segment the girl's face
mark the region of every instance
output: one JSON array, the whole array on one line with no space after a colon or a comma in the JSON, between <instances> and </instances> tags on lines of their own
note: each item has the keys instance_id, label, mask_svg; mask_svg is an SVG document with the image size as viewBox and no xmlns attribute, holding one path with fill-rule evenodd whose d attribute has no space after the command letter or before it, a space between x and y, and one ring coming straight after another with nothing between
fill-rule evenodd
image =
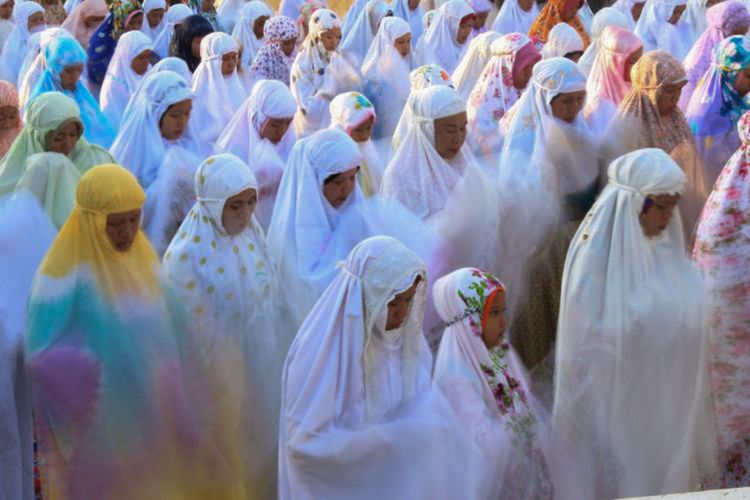
<instances>
[{"instance_id":1,"label":"girl's face","mask_svg":"<svg viewBox=\"0 0 750 500\"><path fill-rule=\"evenodd\" d=\"M526 88L533 74L533 69L537 61L529 61L519 72L515 75L513 84L516 89L521 90Z\"/></svg>"},{"instance_id":2,"label":"girl's face","mask_svg":"<svg viewBox=\"0 0 750 500\"><path fill-rule=\"evenodd\" d=\"M16 127L18 122L19 112L17 108L13 106L2 106L0 109L0 132L11 130Z\"/></svg>"},{"instance_id":3,"label":"girl's face","mask_svg":"<svg viewBox=\"0 0 750 500\"><path fill-rule=\"evenodd\" d=\"M60 74L60 82L63 90L74 91L78 83L83 71L83 66L82 62L77 64L69 65L64 67Z\"/></svg>"},{"instance_id":4,"label":"girl's face","mask_svg":"<svg viewBox=\"0 0 750 500\"><path fill-rule=\"evenodd\" d=\"M489 12L479 12L475 14L474 22L474 26L475 30L479 30L483 28L484 28Z\"/></svg>"},{"instance_id":5,"label":"girl's face","mask_svg":"<svg viewBox=\"0 0 750 500\"><path fill-rule=\"evenodd\" d=\"M231 76L235 71L237 67L239 59L238 51L233 51L225 54L222 57L221 71L223 76L226 77Z\"/></svg>"},{"instance_id":6,"label":"girl's face","mask_svg":"<svg viewBox=\"0 0 750 500\"><path fill-rule=\"evenodd\" d=\"M196 36L192 38L191 45L191 52L193 56L196 60L201 58L200 53L200 46L204 36Z\"/></svg>"},{"instance_id":7,"label":"girl's face","mask_svg":"<svg viewBox=\"0 0 750 500\"><path fill-rule=\"evenodd\" d=\"M283 138L289 128L293 118L270 118L264 123L260 134L261 138L269 140L272 144L278 144Z\"/></svg>"},{"instance_id":8,"label":"girl's face","mask_svg":"<svg viewBox=\"0 0 750 500\"><path fill-rule=\"evenodd\" d=\"M290 57L292 54L296 46L296 38L289 38L281 42L280 47L285 56Z\"/></svg>"},{"instance_id":9,"label":"girl's face","mask_svg":"<svg viewBox=\"0 0 750 500\"><path fill-rule=\"evenodd\" d=\"M410 313L413 300L416 294L418 286L422 278L418 276L410 288L400 293L396 294L392 300L387 305L387 316L385 330L388 331L400 328L407 319Z\"/></svg>"},{"instance_id":10,"label":"girl's face","mask_svg":"<svg viewBox=\"0 0 750 500\"><path fill-rule=\"evenodd\" d=\"M645 2L638 2L634 3L631 9L631 14L634 20L634 21L638 21L641 15L645 5Z\"/></svg>"},{"instance_id":11,"label":"girl's face","mask_svg":"<svg viewBox=\"0 0 750 500\"><path fill-rule=\"evenodd\" d=\"M15 3L14 0L10 0L0 6L0 19L9 20L12 15Z\"/></svg>"},{"instance_id":12,"label":"girl's face","mask_svg":"<svg viewBox=\"0 0 750 500\"><path fill-rule=\"evenodd\" d=\"M483 323L482 334L482 340L487 348L491 349L500 345L506 328L506 320L505 316L506 308L505 301L506 303L505 292L500 289L494 296L491 304L488 304L489 310Z\"/></svg>"},{"instance_id":13,"label":"girl's face","mask_svg":"<svg viewBox=\"0 0 750 500\"><path fill-rule=\"evenodd\" d=\"M205 12L212 12L214 9L215 4L215 0L202 0L202 11Z\"/></svg>"},{"instance_id":14,"label":"girl's face","mask_svg":"<svg viewBox=\"0 0 750 500\"><path fill-rule=\"evenodd\" d=\"M668 84L663 87L657 98L657 108L660 116L665 116L670 114L677 108L681 95L682 89L687 82L682 82L675 84Z\"/></svg>"},{"instance_id":15,"label":"girl's face","mask_svg":"<svg viewBox=\"0 0 750 500\"><path fill-rule=\"evenodd\" d=\"M136 237L140 228L141 208L136 210L108 215L106 223L106 233L109 240L117 252L127 252L130 248Z\"/></svg>"},{"instance_id":16,"label":"girl's face","mask_svg":"<svg viewBox=\"0 0 750 500\"><path fill-rule=\"evenodd\" d=\"M356 142L360 143L365 142L370 139L372 132L375 120L374 116L371 116L355 128L351 130L349 134L352 139Z\"/></svg>"},{"instance_id":17,"label":"girl's face","mask_svg":"<svg viewBox=\"0 0 750 500\"><path fill-rule=\"evenodd\" d=\"M138 12L130 18L125 27L125 31L140 31L144 20L144 16L142 12Z\"/></svg>"},{"instance_id":18,"label":"girl's face","mask_svg":"<svg viewBox=\"0 0 750 500\"><path fill-rule=\"evenodd\" d=\"M70 154L83 133L83 129L82 124L78 121L73 120L63 124L54 131L47 133L45 151L59 153L65 155Z\"/></svg>"},{"instance_id":19,"label":"girl's face","mask_svg":"<svg viewBox=\"0 0 750 500\"><path fill-rule=\"evenodd\" d=\"M352 192L356 185L356 177L359 167L354 168L332 176L326 179L323 188L323 195L333 208L337 208L341 206Z\"/></svg>"},{"instance_id":20,"label":"girl's face","mask_svg":"<svg viewBox=\"0 0 750 500\"><path fill-rule=\"evenodd\" d=\"M529 12L532 8L536 0L518 0L518 3L521 8L524 12Z\"/></svg>"},{"instance_id":21,"label":"girl's face","mask_svg":"<svg viewBox=\"0 0 750 500\"><path fill-rule=\"evenodd\" d=\"M463 18L460 23L456 37L456 41L460 44L464 44L467 40L473 29L474 25L474 15L470 15Z\"/></svg>"},{"instance_id":22,"label":"girl's face","mask_svg":"<svg viewBox=\"0 0 750 500\"><path fill-rule=\"evenodd\" d=\"M636 64L643 54L643 47L641 47L632 53L626 61L624 69L624 81L631 82L631 71L632 67Z\"/></svg>"},{"instance_id":23,"label":"girl's face","mask_svg":"<svg viewBox=\"0 0 750 500\"><path fill-rule=\"evenodd\" d=\"M134 58L131 63L131 68L137 75L141 76L145 74L148 69L150 62L151 54L151 50L145 50Z\"/></svg>"},{"instance_id":24,"label":"girl's face","mask_svg":"<svg viewBox=\"0 0 750 500\"><path fill-rule=\"evenodd\" d=\"M34 28L35 28L44 24L44 14L41 12L36 12L29 17L27 21L28 32L34 32Z\"/></svg>"},{"instance_id":25,"label":"girl's face","mask_svg":"<svg viewBox=\"0 0 750 500\"><path fill-rule=\"evenodd\" d=\"M574 92L562 93L553 98L551 105L553 116L567 123L572 124L584 106L586 94L585 90L584 90Z\"/></svg>"},{"instance_id":26,"label":"girl's face","mask_svg":"<svg viewBox=\"0 0 750 500\"><path fill-rule=\"evenodd\" d=\"M402 57L406 58L409 54L411 50L411 34L407 32L404 36L399 37L394 40L394 46Z\"/></svg>"},{"instance_id":27,"label":"girl's face","mask_svg":"<svg viewBox=\"0 0 750 500\"><path fill-rule=\"evenodd\" d=\"M263 32L264 26L266 22L269 18L268 16L260 16L254 21L253 26L253 32L256 38L259 40L263 38Z\"/></svg>"},{"instance_id":28,"label":"girl's face","mask_svg":"<svg viewBox=\"0 0 750 500\"><path fill-rule=\"evenodd\" d=\"M242 233L249 225L258 200L257 192L254 188L249 188L227 199L222 212L222 225L227 233L233 236Z\"/></svg>"},{"instance_id":29,"label":"girl's face","mask_svg":"<svg viewBox=\"0 0 750 500\"><path fill-rule=\"evenodd\" d=\"M665 195L649 196L646 201L640 218L641 225L644 233L647 237L655 237L662 233L667 227L674 213L674 210L679 200L680 194L674 195Z\"/></svg>"},{"instance_id":30,"label":"girl's face","mask_svg":"<svg viewBox=\"0 0 750 500\"><path fill-rule=\"evenodd\" d=\"M739 94L739 95L744 97L746 95L750 92L750 66L742 71L738 72L734 80L733 85L735 89Z\"/></svg>"},{"instance_id":31,"label":"girl's face","mask_svg":"<svg viewBox=\"0 0 750 500\"><path fill-rule=\"evenodd\" d=\"M336 50L340 42L342 37L341 30L338 26L331 29L321 32L320 37L322 43L326 51L331 52Z\"/></svg>"},{"instance_id":32,"label":"girl's face","mask_svg":"<svg viewBox=\"0 0 750 500\"><path fill-rule=\"evenodd\" d=\"M148 12L147 16L147 22L151 28L157 28L162 21L165 14L165 9L157 8L159 9L154 9Z\"/></svg>"},{"instance_id":33,"label":"girl's face","mask_svg":"<svg viewBox=\"0 0 750 500\"><path fill-rule=\"evenodd\" d=\"M562 22L568 22L573 20L576 16L578 11L583 5L583 0L580 0L580 2L575 2L570 0L566 0L564 4L560 13L560 18Z\"/></svg>"},{"instance_id":34,"label":"girl's face","mask_svg":"<svg viewBox=\"0 0 750 500\"><path fill-rule=\"evenodd\" d=\"M185 100L171 105L161 117L159 126L161 135L165 139L173 141L179 139L183 134L188 124L193 104L190 98Z\"/></svg>"},{"instance_id":35,"label":"girl's face","mask_svg":"<svg viewBox=\"0 0 750 500\"><path fill-rule=\"evenodd\" d=\"M467 121L467 112L462 112L454 115L434 120L435 140L435 149L441 157L447 160L451 160L457 156L466 139Z\"/></svg>"}]
</instances>

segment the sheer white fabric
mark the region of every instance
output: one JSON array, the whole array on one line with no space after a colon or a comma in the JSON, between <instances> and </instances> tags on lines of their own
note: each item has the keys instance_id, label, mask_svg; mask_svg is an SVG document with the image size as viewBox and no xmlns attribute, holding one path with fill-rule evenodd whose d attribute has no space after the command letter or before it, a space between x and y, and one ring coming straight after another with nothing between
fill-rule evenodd
<instances>
[{"instance_id":1,"label":"sheer white fabric","mask_svg":"<svg viewBox=\"0 0 750 500\"><path fill-rule=\"evenodd\" d=\"M31 387L24 360L24 347L26 324L27 298L31 288L32 279L48 248L54 239L56 232L33 195L25 191L0 198L0 216L5 221L0 229L0 251L3 255L0 271L3 277L3 284L0 288L0 372L0 431L2 446L0 457L0 498L30 500L34 497L33 445Z\"/></svg>"},{"instance_id":2,"label":"sheer white fabric","mask_svg":"<svg viewBox=\"0 0 750 500\"><path fill-rule=\"evenodd\" d=\"M556 430L570 436L580 447L579 462L595 471L597 498L618 498L690 491L698 485L703 475L713 472L716 440L708 380L706 299L701 281L686 256L679 212L675 213L660 236L647 238L639 221L647 195L681 194L687 181L679 166L659 149L642 149L618 158L608 167L609 182L573 238L565 263L557 338L554 421Z\"/></svg>"},{"instance_id":3,"label":"sheer white fabric","mask_svg":"<svg viewBox=\"0 0 750 500\"><path fill-rule=\"evenodd\" d=\"M627 19L628 23L627 30L633 31L638 21L633 17L632 10L633 6L637 3L645 3L645 1L625 0L617 0L612 4L612 8L616 9L623 13Z\"/></svg>"},{"instance_id":4,"label":"sheer white fabric","mask_svg":"<svg viewBox=\"0 0 750 500\"><path fill-rule=\"evenodd\" d=\"M155 10L161 9L165 11L164 15L166 16L167 5L165 0L145 0L142 5L144 16L143 22L141 28L141 32L148 36L153 43L156 39L166 27L167 23L166 19L163 17L160 22L156 27L151 27L149 22L146 16L151 12Z\"/></svg>"},{"instance_id":5,"label":"sheer white fabric","mask_svg":"<svg viewBox=\"0 0 750 500\"><path fill-rule=\"evenodd\" d=\"M15 25L4 45L0 58L0 78L15 84L18 81L20 69L28 50L29 39L32 34L28 28L28 19L33 15L37 13L44 13L44 9L40 4L30 1L18 3L14 9L13 16ZM42 24L35 28L35 32L41 32L47 27Z\"/></svg>"},{"instance_id":6,"label":"sheer white fabric","mask_svg":"<svg viewBox=\"0 0 750 500\"><path fill-rule=\"evenodd\" d=\"M410 91L409 75L414 67L414 59L411 52L404 58L394 46L395 40L411 32L408 23L399 17L387 17L382 20L377 34L362 64L362 71L364 79L364 93L369 97L378 113L378 119L372 134L375 139L388 138L392 136L404 107Z\"/></svg>"},{"instance_id":7,"label":"sheer white fabric","mask_svg":"<svg viewBox=\"0 0 750 500\"><path fill-rule=\"evenodd\" d=\"M635 29L635 34L641 38L644 44L644 52L660 49L667 52L679 60L683 60L692 46L693 41L691 28L685 19L685 13L675 25L668 22L676 6L686 4L686 0L650 0L646 3Z\"/></svg>"},{"instance_id":8,"label":"sheer white fabric","mask_svg":"<svg viewBox=\"0 0 750 500\"><path fill-rule=\"evenodd\" d=\"M499 12L492 25L492 30L502 35L516 32L521 33L527 33L540 11L537 2L532 2L531 8L527 11L522 9L517 0L508 0L503 2Z\"/></svg>"},{"instance_id":9,"label":"sheer white fabric","mask_svg":"<svg viewBox=\"0 0 750 500\"><path fill-rule=\"evenodd\" d=\"M229 75L222 74L222 56L232 52L239 54L239 45L231 36L220 32L208 34L201 42L201 62L196 69L193 79L192 88L195 95L195 110L194 119L204 141L215 143L223 129L234 113L241 105L247 96L247 92L241 81L235 67Z\"/></svg>"},{"instance_id":10,"label":"sheer white fabric","mask_svg":"<svg viewBox=\"0 0 750 500\"><path fill-rule=\"evenodd\" d=\"M241 474L247 485L253 488L252 494L265 498L275 497L279 405L281 370L286 352L297 326L285 303L285 294L278 270L266 247L265 234L252 214L246 229L235 235L228 234L222 223L222 213L229 198L248 189L258 189L258 185L248 166L234 155L220 154L209 158L198 168L195 178L196 202L188 214L164 256L164 269L189 314L196 340L223 400L229 399L234 413L225 416L225 422L237 442L231 444L241 459Z\"/></svg>"},{"instance_id":11,"label":"sheer white fabric","mask_svg":"<svg viewBox=\"0 0 750 500\"><path fill-rule=\"evenodd\" d=\"M241 13L244 7L249 3L257 0L223 0L217 8L217 13L220 19L222 25L228 33L233 33L238 23L238 19L241 19ZM271 7L268 2L262 1L269 9L269 11ZM269 16L273 16L273 12L267 16Z\"/></svg>"},{"instance_id":12,"label":"sheer white fabric","mask_svg":"<svg viewBox=\"0 0 750 500\"><path fill-rule=\"evenodd\" d=\"M341 53L347 54L350 60L358 64L363 63L365 57L368 53L382 21L387 16L392 15L387 2L383 0L369 0L364 8L357 16L349 31L342 31L343 37L339 49Z\"/></svg>"},{"instance_id":13,"label":"sheer white fabric","mask_svg":"<svg viewBox=\"0 0 750 500\"><path fill-rule=\"evenodd\" d=\"M452 79L456 89L463 99L467 100L470 93L479 79L492 54L491 47L494 41L502 36L492 30L478 35L472 39L466 53L452 75Z\"/></svg>"},{"instance_id":14,"label":"sheer white fabric","mask_svg":"<svg viewBox=\"0 0 750 500\"><path fill-rule=\"evenodd\" d=\"M282 420L280 434L280 499L349 498L375 499L392 498L475 498L473 465L476 457L472 449L457 441L456 425L438 392L430 389L431 357L421 332L426 291L426 275L424 265L416 255L393 238L378 237L365 240L353 250L298 332L285 363L282 384ZM398 330L384 331L387 304L397 294L410 287L418 275L421 279L407 318ZM426 448L437 442L441 444L439 453L423 453ZM467 468L458 476L459 463Z\"/></svg>"},{"instance_id":15,"label":"sheer white fabric","mask_svg":"<svg viewBox=\"0 0 750 500\"><path fill-rule=\"evenodd\" d=\"M564 57L568 54L574 52L583 52L584 48L584 43L577 31L572 27L566 23L559 23L550 30L547 41L541 51L541 55L545 60L554 57Z\"/></svg>"},{"instance_id":16,"label":"sheer white fabric","mask_svg":"<svg viewBox=\"0 0 750 500\"><path fill-rule=\"evenodd\" d=\"M163 59L169 56L169 46L174 33L174 26L179 23L189 16L193 14L192 10L185 4L179 3L170 7L166 13L163 21L164 25L164 29L156 38L154 42L154 50L158 57Z\"/></svg>"},{"instance_id":17,"label":"sheer white fabric","mask_svg":"<svg viewBox=\"0 0 750 500\"><path fill-rule=\"evenodd\" d=\"M151 67L148 74L164 71L171 71L176 73L182 77L187 82L189 86L191 85L193 76L184 60L177 57L165 57Z\"/></svg>"},{"instance_id":18,"label":"sheer white fabric","mask_svg":"<svg viewBox=\"0 0 750 500\"><path fill-rule=\"evenodd\" d=\"M216 143L216 150L220 152L231 153L239 157L249 165L259 184L258 201L255 216L265 231L269 226L278 190L288 157L296 139L292 125L276 145L260 135L270 119L292 119L296 110L296 103L287 86L276 80L261 80L256 83L251 94L243 103L229 122Z\"/></svg>"},{"instance_id":19,"label":"sheer white fabric","mask_svg":"<svg viewBox=\"0 0 750 500\"><path fill-rule=\"evenodd\" d=\"M340 93L353 90L358 90L361 80L354 67L338 51L327 51L319 38L322 32L341 26L339 17L332 11L327 9L318 9L310 19L308 34L299 50L292 66L290 88L297 102L298 110L295 120L295 129L298 137L305 137L315 131L328 126L330 121L329 108L330 100Z\"/></svg>"},{"instance_id":20,"label":"sheer white fabric","mask_svg":"<svg viewBox=\"0 0 750 500\"><path fill-rule=\"evenodd\" d=\"M253 0L241 6L239 20L231 32L234 39L239 43L242 48L241 66L244 72L248 72L251 65L259 49L265 42L265 37L257 38L253 30L256 20L261 17L265 17L270 18L273 14L272 10L265 2L258 0Z\"/></svg>"},{"instance_id":21,"label":"sheer white fabric","mask_svg":"<svg viewBox=\"0 0 750 500\"><path fill-rule=\"evenodd\" d=\"M150 38L145 34L139 31L131 31L123 34L119 40L102 85L100 96L100 103L102 111L114 128L118 130L126 107L130 97L143 77L133 70L131 65L134 59L146 51L152 50L153 46Z\"/></svg>"},{"instance_id":22,"label":"sheer white fabric","mask_svg":"<svg viewBox=\"0 0 750 500\"><path fill-rule=\"evenodd\" d=\"M690 47L694 43L701 34L706 30L707 26L706 13L707 13L709 0L687 0L687 8L683 17L690 28L690 36L691 34Z\"/></svg>"},{"instance_id":23,"label":"sheer white fabric","mask_svg":"<svg viewBox=\"0 0 750 500\"><path fill-rule=\"evenodd\" d=\"M193 190L193 179L195 171L206 154L190 120L180 138L174 141L163 138L159 128L161 118L173 104L193 99L193 95L185 80L175 73L168 70L147 75L125 112L121 128L110 151L118 163L131 170L145 188L148 196L144 211L143 222L150 240L160 255L164 252L183 219L196 199Z\"/></svg>"},{"instance_id":24,"label":"sheer white fabric","mask_svg":"<svg viewBox=\"0 0 750 500\"><path fill-rule=\"evenodd\" d=\"M333 99L330 106L331 122L331 127L341 130L348 134L371 117L377 122L379 118L376 114L373 105L362 94L355 92L348 92L340 95ZM385 165L371 137L367 141L357 143L362 159L358 176L358 181L365 197L379 193Z\"/></svg>"},{"instance_id":25,"label":"sheer white fabric","mask_svg":"<svg viewBox=\"0 0 750 500\"><path fill-rule=\"evenodd\" d=\"M591 43L586 49L578 62L579 69L588 78L597 55L601 49L601 37L605 28L609 26L615 26L630 31L634 28L622 12L612 7L605 7L596 13L593 19L591 37Z\"/></svg>"},{"instance_id":26,"label":"sheer white fabric","mask_svg":"<svg viewBox=\"0 0 750 500\"><path fill-rule=\"evenodd\" d=\"M463 44L456 41L461 21L466 17L474 14L473 9L464 0L450 0L439 8L429 27L419 41L416 47L416 58L418 64L437 64L452 74L469 46L471 40L471 36Z\"/></svg>"}]
</instances>

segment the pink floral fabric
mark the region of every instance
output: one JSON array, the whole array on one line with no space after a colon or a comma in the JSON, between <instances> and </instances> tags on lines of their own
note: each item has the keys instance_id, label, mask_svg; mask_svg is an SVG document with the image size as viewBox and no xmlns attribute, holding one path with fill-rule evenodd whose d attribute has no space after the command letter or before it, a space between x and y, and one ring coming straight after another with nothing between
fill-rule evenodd
<instances>
[{"instance_id":1,"label":"pink floral fabric","mask_svg":"<svg viewBox=\"0 0 750 500\"><path fill-rule=\"evenodd\" d=\"M260 48L250 68L250 72L255 80L264 79L281 81L288 86L290 82L290 72L295 54L287 57L281 49L281 43L285 40L298 37L298 30L295 21L285 16L274 16L264 24L264 37L266 41L265 45Z\"/></svg>"},{"instance_id":2,"label":"pink floral fabric","mask_svg":"<svg viewBox=\"0 0 750 500\"><path fill-rule=\"evenodd\" d=\"M500 151L501 141L499 133L499 122L504 115L519 98L522 91L514 87L514 67L519 51L526 46L534 43L527 35L519 33L512 33L503 36L494 42L491 47L492 55L469 96L467 107L467 113L470 142L474 148L476 154L485 155ZM542 56L534 58L537 60Z\"/></svg>"},{"instance_id":3,"label":"pink floral fabric","mask_svg":"<svg viewBox=\"0 0 750 500\"><path fill-rule=\"evenodd\" d=\"M750 485L750 273L750 253L748 245L750 241L750 111L739 120L738 128L742 143L723 169L705 206L699 223L693 257L705 275L710 299L710 339L713 358L711 376L718 433L721 473L717 483L710 486L726 488Z\"/></svg>"}]
</instances>

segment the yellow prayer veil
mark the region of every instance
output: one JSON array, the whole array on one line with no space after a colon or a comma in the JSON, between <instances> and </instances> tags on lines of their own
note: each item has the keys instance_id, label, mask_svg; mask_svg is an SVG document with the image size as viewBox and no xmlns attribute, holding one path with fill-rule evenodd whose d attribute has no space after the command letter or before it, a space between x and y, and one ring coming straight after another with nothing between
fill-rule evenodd
<instances>
[{"instance_id":1,"label":"yellow prayer veil","mask_svg":"<svg viewBox=\"0 0 750 500\"><path fill-rule=\"evenodd\" d=\"M146 199L145 193L131 173L120 165L108 164L93 167L83 175L78 185L76 195L76 206L61 229L40 267L40 272L54 278L65 278L74 273L91 272L90 279L94 279L99 291L110 300L114 300L124 294L154 296L162 290L157 276L159 260L151 245L140 229L131 247L125 252L117 252L106 233L107 215L142 209Z\"/></svg>"}]
</instances>

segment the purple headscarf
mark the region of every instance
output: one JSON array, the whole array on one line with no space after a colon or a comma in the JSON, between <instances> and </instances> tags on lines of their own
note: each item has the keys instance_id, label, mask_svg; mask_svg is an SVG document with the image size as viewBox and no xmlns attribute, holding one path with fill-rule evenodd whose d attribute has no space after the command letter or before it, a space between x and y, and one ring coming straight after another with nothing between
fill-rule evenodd
<instances>
[{"instance_id":1,"label":"purple headscarf","mask_svg":"<svg viewBox=\"0 0 750 500\"><path fill-rule=\"evenodd\" d=\"M711 66L712 53L717 44L725 38L738 31L746 31L750 26L750 12L743 2L739 0L729 0L713 6L706 12L707 28L698 39L686 57L684 63L688 82L683 89L679 106L685 112L691 97L700 79Z\"/></svg>"}]
</instances>

